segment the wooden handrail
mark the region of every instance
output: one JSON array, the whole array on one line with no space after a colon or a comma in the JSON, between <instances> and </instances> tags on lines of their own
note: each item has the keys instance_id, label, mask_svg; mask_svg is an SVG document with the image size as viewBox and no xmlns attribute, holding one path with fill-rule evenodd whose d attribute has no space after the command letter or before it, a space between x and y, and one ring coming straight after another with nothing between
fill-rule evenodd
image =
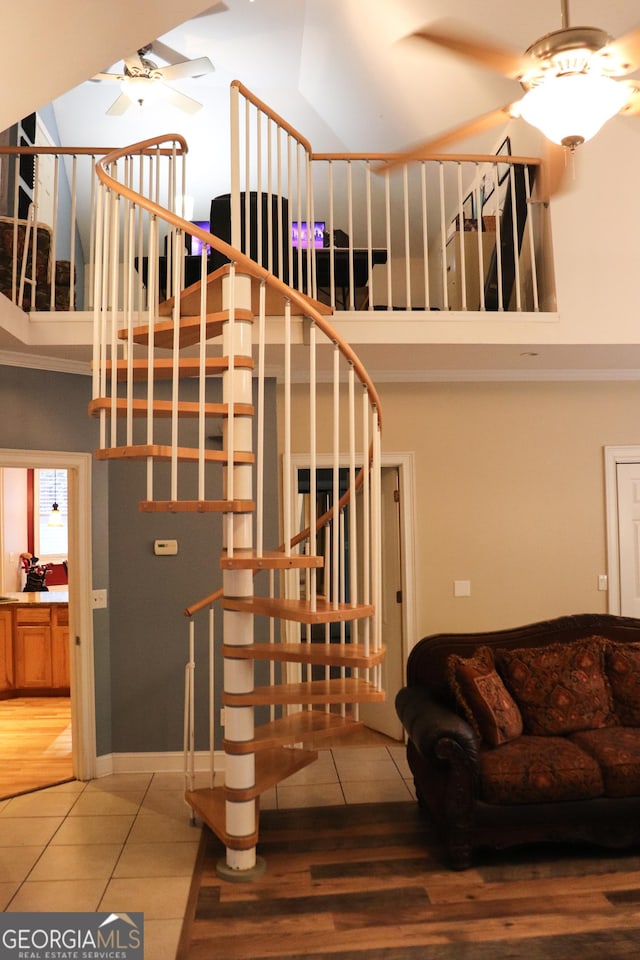
<instances>
[{"instance_id":1,"label":"wooden handrail","mask_svg":"<svg viewBox=\"0 0 640 960\"><path fill-rule=\"evenodd\" d=\"M544 161L539 157L534 157L490 154L460 154L426 153L415 159L428 161L451 162L461 162L524 165L541 165ZM402 160L406 155L399 153L381 153L371 152L369 153L311 153L311 159L315 161L364 161L369 160L379 162Z\"/></svg>"},{"instance_id":2,"label":"wooden handrail","mask_svg":"<svg viewBox=\"0 0 640 960\"><path fill-rule=\"evenodd\" d=\"M310 156L312 151L310 142L298 131L265 103L257 97L240 81L235 80L231 82L231 87L236 89L251 103L271 120L275 122L283 129L298 141Z\"/></svg>"},{"instance_id":3,"label":"wooden handrail","mask_svg":"<svg viewBox=\"0 0 640 960\"><path fill-rule=\"evenodd\" d=\"M44 155L87 156L102 156L113 153L115 147L77 147L12 145L0 146L0 155L33 155L40 154ZM151 156L173 156L174 150L167 148L157 149L145 149L137 152ZM188 153L188 145L182 136L176 134L172 137L180 143L180 149L175 152L179 156ZM127 148L124 155L129 155Z\"/></svg>"},{"instance_id":4,"label":"wooden handrail","mask_svg":"<svg viewBox=\"0 0 640 960\"><path fill-rule=\"evenodd\" d=\"M382 423L381 403L376 388L363 365L351 347L338 333L322 314L313 307L305 296L286 284L263 267L215 235L204 230L119 182L107 172L106 168L124 156L136 155L153 145L157 146L173 138L173 134L154 138L109 153L96 163L97 176L103 184L134 204L142 207L152 214L182 231L198 238L235 263L236 267L268 285L299 308L302 314L308 317L340 351L343 356L352 367L361 384L367 389L370 408L377 410L379 427ZM224 593L219 590L185 608L185 615L190 616L214 602ZM362 485L363 467L356 478L356 490ZM348 489L339 502L340 509L347 501L350 494ZM321 521L327 522L328 514L316 521L316 529L320 529Z\"/></svg>"}]
</instances>

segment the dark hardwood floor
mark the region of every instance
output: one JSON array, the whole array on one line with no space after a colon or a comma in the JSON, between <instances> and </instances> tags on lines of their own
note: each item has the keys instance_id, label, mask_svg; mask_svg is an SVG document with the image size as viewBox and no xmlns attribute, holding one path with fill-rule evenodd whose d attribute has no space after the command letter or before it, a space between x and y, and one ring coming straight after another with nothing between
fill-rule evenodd
<instances>
[{"instance_id":1,"label":"dark hardwood floor","mask_svg":"<svg viewBox=\"0 0 640 960\"><path fill-rule=\"evenodd\" d=\"M259 852L268 864L264 877L250 883L230 883L216 877L215 864L225 853L217 838L205 831L177 960L353 960L608 960L637 957L640 949L640 850L613 853L592 848L540 847L482 854L473 870L454 873L443 866L430 839L429 827L413 802L271 811L261 813Z\"/></svg>"}]
</instances>

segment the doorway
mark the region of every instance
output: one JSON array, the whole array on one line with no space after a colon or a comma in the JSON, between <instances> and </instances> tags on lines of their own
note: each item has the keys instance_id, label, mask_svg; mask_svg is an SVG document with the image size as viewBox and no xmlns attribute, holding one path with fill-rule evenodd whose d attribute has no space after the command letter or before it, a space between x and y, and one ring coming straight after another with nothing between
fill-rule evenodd
<instances>
[{"instance_id":1,"label":"doorway","mask_svg":"<svg viewBox=\"0 0 640 960\"><path fill-rule=\"evenodd\" d=\"M72 740L72 769L74 778L85 780L95 776L95 715L93 661L93 617L91 601L91 574L92 562L91 533L91 469L92 459L90 454L48 451L10 450L0 450L0 467L68 471L69 521L69 583L69 651L71 724ZM4 511L9 508L8 504L0 502L0 510Z\"/></svg>"},{"instance_id":2,"label":"doorway","mask_svg":"<svg viewBox=\"0 0 640 960\"><path fill-rule=\"evenodd\" d=\"M415 579L415 473L413 453L388 453L381 456L382 479L383 577L383 643L388 648L383 669L383 683L387 700L381 704L360 704L360 718L366 726L395 740L403 739L402 725L396 715L394 703L396 694L404 682L406 659L416 640ZM309 457L304 455L296 455L291 458L291 482L293 490L298 490L309 474ZM332 470L333 458L329 455L316 457L318 470Z\"/></svg>"}]
</instances>

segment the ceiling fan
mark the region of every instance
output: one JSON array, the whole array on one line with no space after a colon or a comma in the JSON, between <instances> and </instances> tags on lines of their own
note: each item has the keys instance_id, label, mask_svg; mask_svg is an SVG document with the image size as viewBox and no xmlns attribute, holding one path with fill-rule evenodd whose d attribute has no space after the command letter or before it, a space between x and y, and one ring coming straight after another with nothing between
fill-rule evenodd
<instances>
[{"instance_id":1,"label":"ceiling fan","mask_svg":"<svg viewBox=\"0 0 640 960\"><path fill-rule=\"evenodd\" d=\"M141 104L160 98L164 101L188 113L194 113L201 109L201 103L168 85L167 82L202 76L213 71L214 67L209 58L203 57L191 60L185 60L175 51L160 41L155 41L124 58L124 70L120 73L100 73L93 77L94 81L119 81L122 92L107 111L107 115L116 116L123 114L136 103ZM149 53L168 61L166 66L160 66L153 60L149 59Z\"/></svg>"},{"instance_id":2,"label":"ceiling fan","mask_svg":"<svg viewBox=\"0 0 640 960\"><path fill-rule=\"evenodd\" d=\"M570 27L568 0L561 0L561 28L538 39L522 54L479 40L475 37L434 24L412 33L411 38L434 44L461 55L520 83L524 91L523 97L419 145L403 154L389 166L407 162L456 141L476 135L510 119L520 117L540 130L552 144L572 150L596 134L605 122L616 114L632 115L640 113L640 83L628 77L640 67L640 27L614 41L604 30L593 27ZM551 156L561 156L565 151L551 148Z\"/></svg>"}]
</instances>

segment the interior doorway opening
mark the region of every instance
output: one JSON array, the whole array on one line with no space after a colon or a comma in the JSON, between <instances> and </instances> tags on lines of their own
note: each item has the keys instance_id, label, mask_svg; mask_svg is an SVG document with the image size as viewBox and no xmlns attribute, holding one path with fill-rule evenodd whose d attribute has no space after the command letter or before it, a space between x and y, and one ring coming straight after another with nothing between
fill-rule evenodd
<instances>
[{"instance_id":1,"label":"interior doorway opening","mask_svg":"<svg viewBox=\"0 0 640 960\"><path fill-rule=\"evenodd\" d=\"M76 779L86 780L95 776L95 715L93 663L93 615L91 601L91 469L92 458L90 454L48 451L0 450L0 470L40 470L65 471L68 479L68 607L67 644L65 653L68 658L71 729L71 773ZM2 543L0 551L0 583L6 584L7 565L11 566L11 550L6 552ZM12 508L5 488L0 499L0 530L5 530L5 518ZM5 701L0 701L0 709Z\"/></svg>"}]
</instances>

